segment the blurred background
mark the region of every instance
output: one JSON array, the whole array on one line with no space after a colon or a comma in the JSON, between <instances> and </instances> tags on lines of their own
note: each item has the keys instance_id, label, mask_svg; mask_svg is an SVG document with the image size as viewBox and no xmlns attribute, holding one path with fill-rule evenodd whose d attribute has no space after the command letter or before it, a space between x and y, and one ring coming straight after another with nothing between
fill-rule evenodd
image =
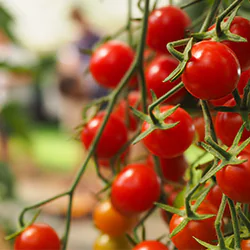
<instances>
[{"instance_id":1,"label":"blurred background","mask_svg":"<svg viewBox=\"0 0 250 250\"><path fill-rule=\"evenodd\" d=\"M89 49L103 37L114 33L126 23L127 11L127 0L121 0L30 0L0 0L0 7L0 249L12 249L11 242L5 242L2 237L16 230L18 216L23 207L61 192L69 187L77 170L81 165L84 159L85 152L80 142L75 139L75 128L82 120L82 107L91 100L107 94L108 90L97 85L90 75L85 73L88 67L89 55L80 53L80 49ZM102 188L101 184L92 168L88 168L78 188L74 198L73 215L73 224L70 237L69 248L73 250L82 249L91 250L94 241L98 234L91 222L91 212L96 200L94 194ZM64 228L64 218L67 204L67 200L61 199L53 203L45 206L39 220L50 224L62 235ZM157 238L167 227L158 221L158 215L149 222L152 226L148 233ZM193 18L200 15L208 2L204 0L204 4L186 9ZM141 17L141 13L137 6L136 1L133 1L133 17ZM158 5L165 5L169 1L161 0ZM186 1L175 1L176 5ZM125 39L122 35L119 39Z\"/></svg>"}]
</instances>

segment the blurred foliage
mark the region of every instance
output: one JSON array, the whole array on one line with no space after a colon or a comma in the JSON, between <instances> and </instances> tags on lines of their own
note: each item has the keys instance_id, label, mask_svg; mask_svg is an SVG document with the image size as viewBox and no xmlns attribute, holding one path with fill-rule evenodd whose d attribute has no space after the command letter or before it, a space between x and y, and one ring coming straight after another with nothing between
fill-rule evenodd
<instances>
[{"instance_id":1,"label":"blurred foliage","mask_svg":"<svg viewBox=\"0 0 250 250\"><path fill-rule=\"evenodd\" d=\"M13 175L11 172L8 164L4 162L0 162L0 200L11 199L9 198L14 198L14 180Z\"/></svg>"}]
</instances>

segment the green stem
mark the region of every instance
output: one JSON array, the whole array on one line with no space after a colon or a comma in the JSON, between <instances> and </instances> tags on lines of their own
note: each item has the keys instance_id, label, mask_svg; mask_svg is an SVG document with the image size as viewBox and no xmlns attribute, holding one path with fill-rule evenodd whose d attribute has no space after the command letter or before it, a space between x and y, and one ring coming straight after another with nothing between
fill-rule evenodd
<instances>
[{"instance_id":1,"label":"green stem","mask_svg":"<svg viewBox=\"0 0 250 250\"><path fill-rule=\"evenodd\" d=\"M242 100L242 102L241 106L242 110L248 110L249 107L248 106L248 101L250 89L250 80L244 89L244 92Z\"/></svg>"},{"instance_id":2,"label":"green stem","mask_svg":"<svg viewBox=\"0 0 250 250\"><path fill-rule=\"evenodd\" d=\"M128 0L128 11L127 15L128 13L127 23L128 39L128 43L131 47L133 43L133 39L131 25L132 9L132 0Z\"/></svg>"},{"instance_id":3,"label":"green stem","mask_svg":"<svg viewBox=\"0 0 250 250\"><path fill-rule=\"evenodd\" d=\"M236 208L238 209L236 209L240 218L244 224L247 228L249 233L250 233L250 222L246 215L243 213L240 207L240 206Z\"/></svg>"},{"instance_id":4,"label":"green stem","mask_svg":"<svg viewBox=\"0 0 250 250\"><path fill-rule=\"evenodd\" d=\"M235 250L239 250L241 249L240 242L240 234L239 223L236 213L236 211L234 203L231 199L228 198L228 201L231 214L232 223L234 234L235 244L234 248Z\"/></svg>"},{"instance_id":5,"label":"green stem","mask_svg":"<svg viewBox=\"0 0 250 250\"><path fill-rule=\"evenodd\" d=\"M189 218L194 216L194 213L191 208L191 204L190 206L192 196L196 191L199 188L200 184L198 183L197 185L190 190L188 192L186 196L185 203L185 208L187 216L188 218L189 216ZM189 188L188 186L188 188L187 191Z\"/></svg>"},{"instance_id":6,"label":"green stem","mask_svg":"<svg viewBox=\"0 0 250 250\"><path fill-rule=\"evenodd\" d=\"M224 194L223 194L221 202L217 215L215 222L215 227L217 235L219 245L220 249L226 249L225 241L223 235L222 231L221 230L221 223L223 216L224 211L226 206L227 198Z\"/></svg>"},{"instance_id":7,"label":"green stem","mask_svg":"<svg viewBox=\"0 0 250 250\"><path fill-rule=\"evenodd\" d=\"M197 3L204 1L205 0L195 0L184 4L180 6L180 9L184 9Z\"/></svg>"}]
</instances>

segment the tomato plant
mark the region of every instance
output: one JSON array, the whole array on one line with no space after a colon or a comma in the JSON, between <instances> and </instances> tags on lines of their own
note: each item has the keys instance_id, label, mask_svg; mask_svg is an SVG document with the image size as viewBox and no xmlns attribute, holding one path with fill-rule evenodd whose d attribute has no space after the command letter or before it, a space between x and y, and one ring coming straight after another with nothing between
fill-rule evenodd
<instances>
[{"instance_id":1,"label":"tomato plant","mask_svg":"<svg viewBox=\"0 0 250 250\"><path fill-rule=\"evenodd\" d=\"M230 48L225 45L218 42L210 41L202 41L195 44L192 48L191 53L192 55L186 66L186 67L182 75L182 80L187 90L194 96L200 99L204 100L217 99L225 96L231 93L237 86L241 72L239 63L237 58Z\"/></svg>"},{"instance_id":2,"label":"tomato plant","mask_svg":"<svg viewBox=\"0 0 250 250\"><path fill-rule=\"evenodd\" d=\"M97 146L95 152L98 158L109 158L115 155L127 141L128 136L127 133L127 129L124 123L120 119L120 118L115 115L111 114L102 134ZM89 121L83 128L81 135L81 140L84 146L88 149L96 135L96 134L102 123L105 115L105 111L102 111Z\"/></svg>"},{"instance_id":3,"label":"tomato plant","mask_svg":"<svg viewBox=\"0 0 250 250\"><path fill-rule=\"evenodd\" d=\"M93 213L93 220L96 227L104 233L109 235L113 237L119 236L124 234L133 228L134 224L135 226L136 218L134 217L126 217L122 215L117 211L114 208L109 200L105 200L97 205L94 210Z\"/></svg>"},{"instance_id":4,"label":"tomato plant","mask_svg":"<svg viewBox=\"0 0 250 250\"><path fill-rule=\"evenodd\" d=\"M147 45L153 49L157 51L162 51L160 52L168 53L167 49L166 47L167 43L184 38L187 27L191 24L191 20L185 12L179 8L174 6L167 6L155 9L150 15L148 19L148 27L146 41Z\"/></svg>"},{"instance_id":5,"label":"tomato plant","mask_svg":"<svg viewBox=\"0 0 250 250\"><path fill-rule=\"evenodd\" d=\"M17 237L15 240L14 249L17 250L35 250L33 249L40 250L59 250L61 249L60 244L60 240L57 234L54 230L53 228L46 224L39 223L35 223L28 227L19 235Z\"/></svg>"},{"instance_id":6,"label":"tomato plant","mask_svg":"<svg viewBox=\"0 0 250 250\"><path fill-rule=\"evenodd\" d=\"M164 82L163 81L178 65L178 61L174 58L169 55L163 55L156 57L148 66L145 73L146 83L148 94L148 96L152 96L150 90L153 90L157 97L159 98L175 86L180 82L180 78L175 81L171 82L170 81ZM186 90L183 88L170 97L165 100L166 103L170 104L174 104L178 103L182 100L186 93Z\"/></svg>"},{"instance_id":7,"label":"tomato plant","mask_svg":"<svg viewBox=\"0 0 250 250\"><path fill-rule=\"evenodd\" d=\"M246 153L243 153L237 158L242 159L246 159L247 161L241 164L233 165L228 165L223 168L219 171L217 172L216 176L217 182L223 193L227 195L228 197L237 202L246 203L250 203L250 194L248 191L250 187L249 179L250 175L250 154Z\"/></svg>"},{"instance_id":8,"label":"tomato plant","mask_svg":"<svg viewBox=\"0 0 250 250\"><path fill-rule=\"evenodd\" d=\"M164 130L157 129L155 130L144 138L143 139L144 144L151 153L164 158L171 158L179 156L192 144L195 134L195 130L191 116L187 112L181 108L178 108L175 112L164 120L165 124L179 122L176 126L170 129ZM162 113L174 107L170 105L165 105L160 108L160 112ZM145 121L142 126L142 132L146 131L149 128L150 124Z\"/></svg>"},{"instance_id":9,"label":"tomato plant","mask_svg":"<svg viewBox=\"0 0 250 250\"><path fill-rule=\"evenodd\" d=\"M111 189L111 200L114 207L118 211L123 214L129 216L143 212L151 208L155 202L159 199L160 193L160 184L158 176L152 168L146 165L142 164L129 164L118 174L113 183Z\"/></svg>"},{"instance_id":10,"label":"tomato plant","mask_svg":"<svg viewBox=\"0 0 250 250\"><path fill-rule=\"evenodd\" d=\"M133 250L168 250L168 247L161 243L162 242L156 241L150 240L152 241L144 241L140 243L133 248Z\"/></svg>"},{"instance_id":11,"label":"tomato plant","mask_svg":"<svg viewBox=\"0 0 250 250\"><path fill-rule=\"evenodd\" d=\"M189 221L187 225L177 234L171 238L175 246L180 250L188 250L197 249L201 250L206 248L200 245L193 237L197 237L196 238L206 242L211 243L216 239L216 232L214 227L215 217L213 217L203 220L195 220ZM198 214L216 214L216 210L212 204L206 203L202 203L199 207L197 211ZM184 217L174 214L170 222L169 226L170 234L184 219ZM180 209L184 210L184 206Z\"/></svg>"},{"instance_id":12,"label":"tomato plant","mask_svg":"<svg viewBox=\"0 0 250 250\"><path fill-rule=\"evenodd\" d=\"M128 45L123 42L119 41L110 41L103 44L95 50L91 57L90 66L90 71L93 76L99 84L103 86L108 88L112 88L116 87L119 82L122 78L130 66L133 61L135 53Z\"/></svg>"}]
</instances>

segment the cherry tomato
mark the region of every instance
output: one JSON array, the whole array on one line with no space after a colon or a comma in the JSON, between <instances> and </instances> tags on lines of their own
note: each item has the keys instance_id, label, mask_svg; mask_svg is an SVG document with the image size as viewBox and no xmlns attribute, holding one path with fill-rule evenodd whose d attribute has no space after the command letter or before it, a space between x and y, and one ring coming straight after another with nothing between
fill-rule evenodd
<instances>
[{"instance_id":1,"label":"cherry tomato","mask_svg":"<svg viewBox=\"0 0 250 250\"><path fill-rule=\"evenodd\" d=\"M132 229L136 222L137 221L135 217L126 217L121 214L117 211L114 208L109 200L107 200L98 204L95 208L93 212L93 220L96 227L104 233L109 235L113 237L118 236L120 236Z\"/></svg>"},{"instance_id":2,"label":"cherry tomato","mask_svg":"<svg viewBox=\"0 0 250 250\"><path fill-rule=\"evenodd\" d=\"M124 100L124 99L119 102L113 113L122 119L125 124L126 119L127 105L132 107L136 108L136 106L140 100L140 95L139 91L133 91L131 92L130 92L127 98L128 98L128 100ZM128 112L129 124L128 129L132 131L135 131L137 127L138 121L136 117L134 115L132 111L131 111L128 106ZM140 106L136 109L141 110Z\"/></svg>"},{"instance_id":3,"label":"cherry tomato","mask_svg":"<svg viewBox=\"0 0 250 250\"><path fill-rule=\"evenodd\" d=\"M157 57L156 57L149 65L145 73L146 84L147 88L148 94L151 98L151 94L150 90L153 90L156 95L158 98L165 94L166 93L179 83L181 79L180 78L172 82L168 81L167 82L163 82L164 79L169 76L169 75L178 65L178 61L172 57L168 55L162 55ZM185 96L186 92L185 88L183 88L177 92L166 100L165 102L171 104L176 104L180 102L183 98Z\"/></svg>"},{"instance_id":4,"label":"cherry tomato","mask_svg":"<svg viewBox=\"0 0 250 250\"><path fill-rule=\"evenodd\" d=\"M246 39L248 41L246 42L240 42L226 41L222 41L222 43L226 45L234 52L238 59L242 70L243 71L250 69L250 21L242 17L238 16L236 16L232 22L230 26L230 32L234 34L236 34ZM209 28L209 30L213 29L215 26L214 24L213 26ZM225 21L228 19L226 17Z\"/></svg>"},{"instance_id":5,"label":"cherry tomato","mask_svg":"<svg viewBox=\"0 0 250 250\"><path fill-rule=\"evenodd\" d=\"M242 240L241 243L241 249L244 250L250 250L250 240L249 239L247 240Z\"/></svg>"},{"instance_id":6,"label":"cherry tomato","mask_svg":"<svg viewBox=\"0 0 250 250\"><path fill-rule=\"evenodd\" d=\"M168 247L163 244L162 243L158 241L148 240L149 241L144 241L140 243L133 248L133 250L168 250Z\"/></svg>"},{"instance_id":7,"label":"cherry tomato","mask_svg":"<svg viewBox=\"0 0 250 250\"><path fill-rule=\"evenodd\" d=\"M243 72L242 72L237 88L240 95L243 95L245 86L246 86L250 78L250 70L248 70ZM230 94L224 97L214 100L210 100L209 102L214 106L221 106L229 100L233 98L233 96L234 95Z\"/></svg>"},{"instance_id":8,"label":"cherry tomato","mask_svg":"<svg viewBox=\"0 0 250 250\"><path fill-rule=\"evenodd\" d=\"M110 41L105 43L95 50L91 57L90 64L90 71L93 76L98 83L103 86L109 88L115 88L122 78L130 66L133 61L135 54L133 50L129 46L124 43L120 41Z\"/></svg>"},{"instance_id":9,"label":"cherry tomato","mask_svg":"<svg viewBox=\"0 0 250 250\"><path fill-rule=\"evenodd\" d=\"M35 223L28 227L19 235L17 237L15 240L14 249L17 250L35 250L33 249L40 250L60 250L60 240L57 234L53 228L46 224L39 223Z\"/></svg>"},{"instance_id":10,"label":"cherry tomato","mask_svg":"<svg viewBox=\"0 0 250 250\"><path fill-rule=\"evenodd\" d=\"M146 41L147 45L153 49L157 51L162 51L160 52L169 53L166 47L167 43L178 40L183 39L185 35L185 29L191 24L191 20L185 12L179 8L174 6L165 6L167 7L162 7L154 10L149 16L148 21L148 27Z\"/></svg>"},{"instance_id":11,"label":"cherry tomato","mask_svg":"<svg viewBox=\"0 0 250 250\"><path fill-rule=\"evenodd\" d=\"M160 164L163 176L168 180L175 182L177 182L181 181L185 172L188 167L188 164L184 155L183 154L181 155L176 157L170 158L159 158L160 162ZM153 159L152 155L149 155L147 159L147 163L148 165L153 167L154 165Z\"/></svg>"},{"instance_id":12,"label":"cherry tomato","mask_svg":"<svg viewBox=\"0 0 250 250\"><path fill-rule=\"evenodd\" d=\"M213 99L217 99L225 96L231 93L237 86L241 72L239 63L237 58L230 48L225 45L218 42L210 41L202 41L197 43L192 47L191 52L192 55L186 66L186 67L182 75L182 80L187 90L194 96L200 99L207 100Z\"/></svg>"},{"instance_id":13,"label":"cherry tomato","mask_svg":"<svg viewBox=\"0 0 250 250\"><path fill-rule=\"evenodd\" d=\"M211 244L217 239L216 232L214 227L215 217L213 217L203 220L195 220L189 221L187 225L177 234L171 238L172 241L176 247L180 250L202 250L206 248L199 244L193 237L195 237L201 240ZM199 214L216 214L217 212L215 208L211 204L203 202L197 210L196 212ZM174 214L170 222L169 229L171 233L185 218L175 214ZM184 210L184 206L180 209Z\"/></svg>"},{"instance_id":14,"label":"cherry tomato","mask_svg":"<svg viewBox=\"0 0 250 250\"><path fill-rule=\"evenodd\" d=\"M205 199L207 201L213 205L214 205L215 209L216 207L218 211L221 203L223 193L222 192L221 188L216 184L210 190ZM224 212L224 216L229 217L230 217L230 210L228 204L227 204L225 209Z\"/></svg>"},{"instance_id":15,"label":"cherry tomato","mask_svg":"<svg viewBox=\"0 0 250 250\"><path fill-rule=\"evenodd\" d=\"M133 248L130 246L128 241L126 237L125 236L113 237L110 236L106 234L101 234L96 240L93 247L94 250L129 250Z\"/></svg>"},{"instance_id":16,"label":"cherry tomato","mask_svg":"<svg viewBox=\"0 0 250 250\"><path fill-rule=\"evenodd\" d=\"M159 199L160 193L160 184L158 176L152 168L146 165L142 164L129 164L118 174L113 183L111 189L111 200L114 207L116 209L122 214L129 216L137 214L145 211L151 208L155 202Z\"/></svg>"},{"instance_id":17,"label":"cherry tomato","mask_svg":"<svg viewBox=\"0 0 250 250\"><path fill-rule=\"evenodd\" d=\"M128 136L127 129L124 123L115 115L111 114L102 134L96 148L96 154L98 158L109 158L115 155L127 141ZM86 124L83 128L81 135L81 140L84 146L88 149L95 137L103 121L105 115L104 111L100 112Z\"/></svg>"},{"instance_id":18,"label":"cherry tomato","mask_svg":"<svg viewBox=\"0 0 250 250\"><path fill-rule=\"evenodd\" d=\"M228 165L224 167L219 171L216 174L217 183L221 189L223 193L233 200L237 202L246 203L250 203L250 192L249 194L250 184L249 180L250 176L250 153L246 153L242 152L238 157L240 159L247 159L247 161L241 164L235 165Z\"/></svg>"},{"instance_id":19,"label":"cherry tomato","mask_svg":"<svg viewBox=\"0 0 250 250\"><path fill-rule=\"evenodd\" d=\"M144 138L143 141L144 144L151 153L164 158L171 158L179 156L192 144L194 138L195 132L195 128L191 117L183 108L178 108L175 112L165 119L165 124L179 122L175 127L165 130L156 129ZM170 105L165 105L160 108L160 112L164 112L174 107ZM151 125L144 120L142 127L142 132L146 131Z\"/></svg>"},{"instance_id":20,"label":"cherry tomato","mask_svg":"<svg viewBox=\"0 0 250 250\"><path fill-rule=\"evenodd\" d=\"M215 126L216 131L217 135L222 142L227 146L231 146L236 135L241 126L242 126L243 122L241 117L240 114L232 112L218 112L216 117ZM245 129L244 130L241 138L241 142L245 140L250 137L250 132ZM229 107L235 106L236 103L233 97L232 99L225 103L224 106Z\"/></svg>"}]
</instances>

